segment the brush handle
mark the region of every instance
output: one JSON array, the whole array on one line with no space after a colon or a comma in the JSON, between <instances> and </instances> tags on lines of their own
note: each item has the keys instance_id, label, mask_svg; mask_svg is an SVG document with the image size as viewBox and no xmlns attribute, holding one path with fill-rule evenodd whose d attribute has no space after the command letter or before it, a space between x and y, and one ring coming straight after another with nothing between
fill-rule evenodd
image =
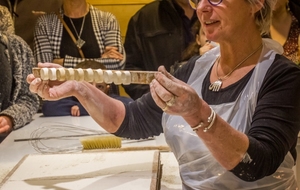
<instances>
[{"instance_id":1,"label":"brush handle","mask_svg":"<svg viewBox=\"0 0 300 190\"><path fill-rule=\"evenodd\" d=\"M171 151L170 147L166 146L136 146L134 147L126 147L118 148L102 149L87 149L89 150L84 149L84 151L97 151L95 152L101 151L99 152L108 151L135 151L152 150L157 150L165 152L169 152Z\"/></svg>"},{"instance_id":2,"label":"brush handle","mask_svg":"<svg viewBox=\"0 0 300 190\"><path fill-rule=\"evenodd\" d=\"M56 81L54 80L62 81L71 80L91 82L100 83L104 82L108 84L113 83L117 85L122 84L126 85L133 84L149 84L154 78L156 71L137 71L115 70L89 69L82 69L78 68L76 69L70 68L66 68L60 67L62 68L32 68L32 72L34 76L43 80L49 80Z\"/></svg>"},{"instance_id":3,"label":"brush handle","mask_svg":"<svg viewBox=\"0 0 300 190\"><path fill-rule=\"evenodd\" d=\"M46 140L59 139L64 138L79 137L91 136L100 135L104 135L102 134L80 134L78 135L73 135L57 136L44 137L30 138L26 138L14 139L14 142L31 141L40 140Z\"/></svg>"}]
</instances>

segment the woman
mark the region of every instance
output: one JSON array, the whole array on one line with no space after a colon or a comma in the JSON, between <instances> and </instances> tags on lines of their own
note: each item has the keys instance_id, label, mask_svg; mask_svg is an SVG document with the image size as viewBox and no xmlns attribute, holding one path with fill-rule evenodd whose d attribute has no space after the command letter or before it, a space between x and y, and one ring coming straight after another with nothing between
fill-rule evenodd
<instances>
[{"instance_id":1,"label":"woman","mask_svg":"<svg viewBox=\"0 0 300 190\"><path fill-rule=\"evenodd\" d=\"M34 41L34 55L37 62L50 62L57 63L66 67L74 68L77 64L86 60L91 60L96 61L105 65L107 69L123 69L125 65L124 51L121 39L120 28L115 16L108 12L101 11L90 5L84 0L63 0L63 4L58 13L51 13L43 15L38 18L35 28ZM113 84L110 89L110 93L119 94L119 88Z\"/></svg>"},{"instance_id":2,"label":"woman","mask_svg":"<svg viewBox=\"0 0 300 190\"><path fill-rule=\"evenodd\" d=\"M29 86L26 82L26 76L30 73L34 63L33 55L30 48L23 39L14 34L14 30L13 21L7 7L0 6L0 63L1 67L0 84L0 142L13 130L20 128L32 120L32 118L37 111L38 107L38 97L29 91Z\"/></svg>"},{"instance_id":3,"label":"woman","mask_svg":"<svg viewBox=\"0 0 300 190\"><path fill-rule=\"evenodd\" d=\"M62 84L55 83L45 84L39 79L30 74L27 79L32 91L47 99L55 99L73 95L77 97L93 118L108 131L119 136L134 138L143 138L164 133L167 141L178 161L184 189L296 189L296 183L293 169L296 156L295 146L300 124L299 114L300 110L300 71L299 67L281 55L282 51L281 45L270 39L262 39L261 35L268 32L270 27L271 13L275 1L271 0L225 0L203 0L194 1L198 17L207 39L219 43L219 46L207 52L196 61L187 63L177 71L173 78L162 66L150 85L151 92L132 103L125 105L100 93L91 85L84 82L68 81ZM52 64L44 64L43 67L56 66Z\"/></svg>"},{"instance_id":4,"label":"woman","mask_svg":"<svg viewBox=\"0 0 300 190\"><path fill-rule=\"evenodd\" d=\"M283 46L284 50L284 55L288 58L294 62L299 65L300 63L300 24L299 20L300 16L299 9L300 11L300 3L296 1L292 0L291 1L285 0L278 0L276 4L275 8L273 12L272 22L270 30L270 34L271 38L279 42Z\"/></svg>"},{"instance_id":5,"label":"woman","mask_svg":"<svg viewBox=\"0 0 300 190\"><path fill-rule=\"evenodd\" d=\"M87 59L91 59L102 63L109 69L123 69L125 61L123 57L124 52L121 40L119 25L114 15L110 13L101 11L88 4L85 0L64 0L63 5L58 14L53 13L42 15L37 21L35 29L34 42L34 52L37 62L52 62L60 64L66 67L75 67L77 63L79 63ZM76 42L73 41L70 34L74 36ZM82 50L83 55L81 55L80 50ZM69 29L71 33L67 33Z\"/></svg>"}]
</instances>

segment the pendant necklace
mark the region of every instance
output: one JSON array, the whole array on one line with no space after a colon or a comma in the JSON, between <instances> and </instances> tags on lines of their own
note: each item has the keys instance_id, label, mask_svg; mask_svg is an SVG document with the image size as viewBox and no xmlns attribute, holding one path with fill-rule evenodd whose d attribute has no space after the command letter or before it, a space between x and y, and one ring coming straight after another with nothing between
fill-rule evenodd
<instances>
[{"instance_id":1,"label":"pendant necklace","mask_svg":"<svg viewBox=\"0 0 300 190\"><path fill-rule=\"evenodd\" d=\"M220 60L220 56L218 57L216 65L216 75L218 79L214 82L210 84L209 89L209 90L214 91L219 91L222 85L223 81L227 79L232 73L248 59L253 55L259 50L261 49L262 45L261 43L260 46L251 53L238 64L228 73L225 76L221 77L218 76L218 67Z\"/></svg>"},{"instance_id":2,"label":"pendant necklace","mask_svg":"<svg viewBox=\"0 0 300 190\"><path fill-rule=\"evenodd\" d=\"M83 29L85 21L85 17L84 15L83 19L79 34L78 33L75 27L71 18L69 17L71 23L73 28L74 29L78 39L77 40L75 44L78 48L81 48L85 43L85 41L81 39L81 36Z\"/></svg>"}]
</instances>

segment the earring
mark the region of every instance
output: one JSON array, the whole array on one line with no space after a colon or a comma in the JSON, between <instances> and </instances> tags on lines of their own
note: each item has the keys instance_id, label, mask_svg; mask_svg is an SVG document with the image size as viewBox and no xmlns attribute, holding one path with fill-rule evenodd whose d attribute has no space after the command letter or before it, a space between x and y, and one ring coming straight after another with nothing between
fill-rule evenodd
<instances>
[{"instance_id":1,"label":"earring","mask_svg":"<svg viewBox=\"0 0 300 190\"><path fill-rule=\"evenodd\" d=\"M289 1L287 1L286 6L286 10L289 11L290 11Z\"/></svg>"}]
</instances>

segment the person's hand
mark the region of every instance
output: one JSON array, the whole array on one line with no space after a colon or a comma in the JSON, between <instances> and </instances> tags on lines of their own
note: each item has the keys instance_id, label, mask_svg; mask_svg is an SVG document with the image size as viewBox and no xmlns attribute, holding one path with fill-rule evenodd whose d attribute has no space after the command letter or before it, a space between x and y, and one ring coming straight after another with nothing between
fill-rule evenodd
<instances>
[{"instance_id":1,"label":"person's hand","mask_svg":"<svg viewBox=\"0 0 300 190\"><path fill-rule=\"evenodd\" d=\"M2 134L9 133L12 129L12 121L10 117L6 116L0 116L0 134Z\"/></svg>"},{"instance_id":2,"label":"person's hand","mask_svg":"<svg viewBox=\"0 0 300 190\"><path fill-rule=\"evenodd\" d=\"M111 58L116 59L123 60L123 56L119 51L118 53L118 48L110 46L108 46L105 48L105 52L102 54L101 58Z\"/></svg>"},{"instance_id":3,"label":"person's hand","mask_svg":"<svg viewBox=\"0 0 300 190\"><path fill-rule=\"evenodd\" d=\"M215 47L215 46L208 42L206 42L203 46L199 48L199 54L202 55L208 51Z\"/></svg>"},{"instance_id":4,"label":"person's hand","mask_svg":"<svg viewBox=\"0 0 300 190\"><path fill-rule=\"evenodd\" d=\"M27 81L30 85L29 88L31 92L36 93L42 98L46 100L56 100L71 96L73 92L75 92L77 82L75 81L67 81L63 82L59 81L42 81L41 78L35 78L34 74L29 74L27 77ZM39 62L38 67L43 68L57 68L61 67L60 65L52 63L40 63Z\"/></svg>"},{"instance_id":5,"label":"person's hand","mask_svg":"<svg viewBox=\"0 0 300 190\"><path fill-rule=\"evenodd\" d=\"M150 91L153 98L156 104L164 111L170 114L179 115L186 119L190 117L197 117L197 112L199 115L199 110L203 104L204 100L200 99L196 91L187 84L177 79L170 74L166 70L162 65L158 69L159 73L155 74L155 79L151 82L150 87Z\"/></svg>"},{"instance_id":6,"label":"person's hand","mask_svg":"<svg viewBox=\"0 0 300 190\"><path fill-rule=\"evenodd\" d=\"M74 116L80 116L80 110L78 106L76 105L75 105L71 107L71 115Z\"/></svg>"}]
</instances>

